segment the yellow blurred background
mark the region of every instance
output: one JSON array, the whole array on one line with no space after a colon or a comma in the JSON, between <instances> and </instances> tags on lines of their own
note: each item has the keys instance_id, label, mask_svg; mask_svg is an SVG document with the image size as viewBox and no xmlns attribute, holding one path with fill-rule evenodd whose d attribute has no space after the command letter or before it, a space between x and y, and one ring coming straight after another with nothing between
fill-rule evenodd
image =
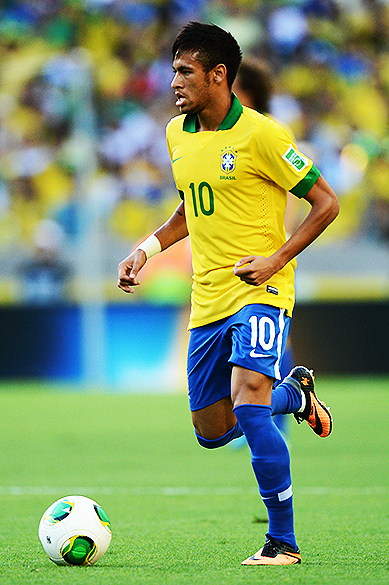
<instances>
[{"instance_id":1,"label":"yellow blurred background","mask_svg":"<svg viewBox=\"0 0 389 585\"><path fill-rule=\"evenodd\" d=\"M177 113L172 90L171 44L182 25L191 20L216 23L235 34L245 57L254 56L267 62L272 73L274 89L270 104L270 114L290 128L300 149L312 159L339 196L341 213L327 231L299 257L296 280L297 308L307 303L387 302L389 294L389 4L379 1L335 0L4 0L0 5L0 302L3 327L9 332L9 323L27 323L32 314L18 312L17 320L12 310L42 307L81 307L80 335L88 376L102 379L107 350L106 308L132 302L116 286L116 265L140 241L168 217L178 203L165 142L165 125ZM146 265L135 301L177 308L175 319L181 324L186 318L191 282L191 262L188 242L182 242ZM296 199L292 212L295 223L301 220L308 208ZM10 347L20 347L21 324ZM30 338L26 333L25 352L30 352ZM38 324L33 337L41 336ZM21 369L16 361L11 371ZM179 338L183 348L187 338Z\"/></svg>"}]
</instances>

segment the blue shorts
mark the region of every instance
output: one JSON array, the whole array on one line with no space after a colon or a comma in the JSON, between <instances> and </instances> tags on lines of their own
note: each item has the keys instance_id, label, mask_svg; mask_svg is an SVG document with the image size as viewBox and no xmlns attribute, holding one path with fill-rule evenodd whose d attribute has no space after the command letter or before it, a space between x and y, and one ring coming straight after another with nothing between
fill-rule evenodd
<instances>
[{"instance_id":1,"label":"blue shorts","mask_svg":"<svg viewBox=\"0 0 389 585\"><path fill-rule=\"evenodd\" d=\"M195 411L203 408L231 395L231 374L233 365L237 365L266 375L275 379L280 379L280 364L286 344L290 323L290 318L286 316L285 310L262 304L252 304L244 307L234 315L191 330L188 351L188 360L187 367L190 411Z\"/></svg>"}]
</instances>

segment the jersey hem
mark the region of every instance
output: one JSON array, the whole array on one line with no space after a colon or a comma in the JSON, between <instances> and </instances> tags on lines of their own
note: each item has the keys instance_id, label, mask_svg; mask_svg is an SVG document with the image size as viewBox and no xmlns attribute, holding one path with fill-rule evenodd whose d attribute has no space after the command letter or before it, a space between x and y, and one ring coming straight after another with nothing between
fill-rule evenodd
<instances>
[{"instance_id":1,"label":"jersey hem","mask_svg":"<svg viewBox=\"0 0 389 585\"><path fill-rule=\"evenodd\" d=\"M262 305L271 306L277 309L284 309L286 313L286 316L290 317L292 316L293 308L289 310L288 308L280 304L269 303L262 301L257 303L249 302L238 305L238 308L232 311L227 311L222 313L214 318L205 320L195 324L192 324L191 319L189 319L189 323L187 328L189 331L196 328L204 326L229 317L237 313L242 309L247 306L255 304L256 305Z\"/></svg>"}]
</instances>

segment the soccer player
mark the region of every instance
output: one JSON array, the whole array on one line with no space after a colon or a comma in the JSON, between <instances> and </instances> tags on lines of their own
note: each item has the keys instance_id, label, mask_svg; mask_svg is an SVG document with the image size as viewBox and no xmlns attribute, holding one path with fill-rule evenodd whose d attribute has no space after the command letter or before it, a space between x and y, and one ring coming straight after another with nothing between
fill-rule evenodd
<instances>
[{"instance_id":1,"label":"soccer player","mask_svg":"<svg viewBox=\"0 0 389 585\"><path fill-rule=\"evenodd\" d=\"M167 126L167 141L176 185L182 200L170 218L118 265L118 287L131 294L139 283L138 275L148 258L190 235L193 262L193 279L188 356L189 401L197 441L206 448L219 447L244 434L251 450L252 464L262 498L268 510L269 526L265 546L242 563L248 565L284 565L302 562L294 530L290 460L287 445L272 419L272 414L293 413L299 421L306 420L315 432L324 438L331 432L332 422L328 409L315 395L313 377L308 369L299 365L272 391L274 379L279 379L279 366L285 346L294 300L294 279L295 257L317 238L338 214L338 204L336 195L309 158L299 152L287 132L269 118L242 106L231 89L241 61L241 50L233 36L217 26L193 22L184 26L172 46L174 78L171 83L181 115L172 119ZM311 204L309 213L289 239L285 236L284 215L288 190Z\"/></svg>"}]
</instances>

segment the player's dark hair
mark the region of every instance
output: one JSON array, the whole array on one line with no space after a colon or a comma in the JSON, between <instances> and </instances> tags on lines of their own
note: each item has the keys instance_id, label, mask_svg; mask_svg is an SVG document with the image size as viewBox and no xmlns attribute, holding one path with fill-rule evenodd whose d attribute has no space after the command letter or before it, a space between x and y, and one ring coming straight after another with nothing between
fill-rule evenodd
<instances>
[{"instance_id":1,"label":"player's dark hair","mask_svg":"<svg viewBox=\"0 0 389 585\"><path fill-rule=\"evenodd\" d=\"M250 96L256 110L262 113L269 113L270 107L270 99L273 91L271 71L269 67L265 62L255 58L256 57L247 57L242 62L238 72L237 81L242 90Z\"/></svg>"},{"instance_id":2,"label":"player's dark hair","mask_svg":"<svg viewBox=\"0 0 389 585\"><path fill-rule=\"evenodd\" d=\"M196 59L202 64L204 71L209 72L215 67L220 64L225 64L227 71L227 81L229 88L231 88L237 74L242 58L242 54L239 45L233 36L228 32L214 24L205 24L197 22L189 22L181 31L176 38L173 44L172 49L173 59L184 53L188 52L196 55Z\"/></svg>"}]
</instances>

